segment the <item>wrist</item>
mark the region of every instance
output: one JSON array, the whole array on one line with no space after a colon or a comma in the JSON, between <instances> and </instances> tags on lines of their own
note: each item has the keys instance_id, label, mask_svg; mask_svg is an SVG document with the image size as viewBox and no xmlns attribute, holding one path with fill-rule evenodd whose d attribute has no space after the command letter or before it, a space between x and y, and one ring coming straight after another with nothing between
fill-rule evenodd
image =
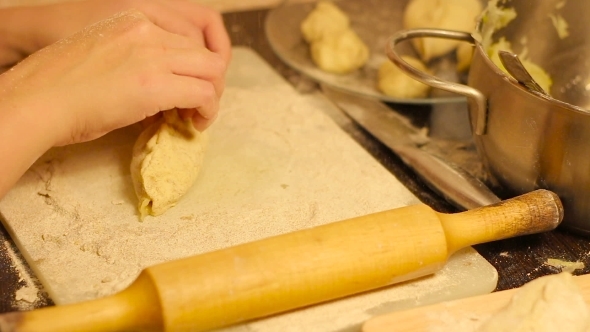
<instances>
[{"instance_id":1,"label":"wrist","mask_svg":"<svg viewBox=\"0 0 590 332\"><path fill-rule=\"evenodd\" d=\"M0 104L0 155L3 161L0 166L0 199L8 190L40 156L53 146L54 139L50 133L49 123L44 119L39 117L39 112L33 110L36 106L4 99L1 99Z\"/></svg>"},{"instance_id":2,"label":"wrist","mask_svg":"<svg viewBox=\"0 0 590 332\"><path fill-rule=\"evenodd\" d=\"M24 150L29 151L32 158L37 158L49 149L57 145L63 135L64 128L60 124L60 119L59 106L52 102L41 94L28 93L28 90L21 93L17 89L5 88L6 81L2 79L5 74L0 77L0 87L3 91L0 95L0 143L5 142L12 142L13 146L21 146Z\"/></svg>"}]
</instances>

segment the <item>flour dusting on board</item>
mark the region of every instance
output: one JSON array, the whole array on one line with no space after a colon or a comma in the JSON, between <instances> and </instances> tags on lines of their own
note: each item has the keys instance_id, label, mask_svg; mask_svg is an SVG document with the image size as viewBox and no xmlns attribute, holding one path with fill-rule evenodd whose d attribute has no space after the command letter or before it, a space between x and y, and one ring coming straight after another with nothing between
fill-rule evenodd
<instances>
[{"instance_id":1,"label":"flour dusting on board","mask_svg":"<svg viewBox=\"0 0 590 332\"><path fill-rule=\"evenodd\" d=\"M271 236L419 202L403 185L345 133L315 104L298 94L251 51L235 49L218 120L210 130L211 138L202 171L194 186L175 207L158 217L148 217L140 223L136 210L136 200L129 172L132 146L141 128L134 126L115 131L95 141L49 150L22 178L19 182L0 202L0 211L25 256L57 304L74 303L115 293L130 284L144 267ZM466 283L449 285L441 281L438 294L428 299L460 297L463 289L478 293L490 292L495 286L495 270L471 248L452 261L448 273L479 274ZM408 301L408 295L395 297L395 286L388 289L389 293L375 292L367 294L366 307L355 305L364 295L310 308L314 310L342 305L358 313L337 314L342 328L360 322L374 313L393 309L395 301ZM314 320L326 320L311 313L294 325L311 332ZM255 322L259 329L270 330L278 316L270 318L269 323ZM490 281L481 289L468 284L474 281L480 285L482 279ZM435 283L443 280L439 276L424 279ZM418 292L412 284L403 286Z\"/></svg>"},{"instance_id":2,"label":"flour dusting on board","mask_svg":"<svg viewBox=\"0 0 590 332\"><path fill-rule=\"evenodd\" d=\"M11 269L12 267L19 277L18 283L19 287L14 294L13 303L13 307L17 308L20 310L31 310L43 306L47 304L47 299L41 294L42 290L37 280L33 280L30 275L30 272L23 261L23 258L16 252L13 244L8 241L3 241L2 245L4 248L3 253L4 251L12 263Z\"/></svg>"}]
</instances>

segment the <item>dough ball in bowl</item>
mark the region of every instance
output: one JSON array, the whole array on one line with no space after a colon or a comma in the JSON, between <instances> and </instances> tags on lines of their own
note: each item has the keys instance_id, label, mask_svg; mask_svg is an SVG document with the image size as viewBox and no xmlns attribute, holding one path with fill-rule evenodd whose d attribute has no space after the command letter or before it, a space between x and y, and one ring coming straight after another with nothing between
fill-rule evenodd
<instances>
[{"instance_id":1,"label":"dough ball in bowl","mask_svg":"<svg viewBox=\"0 0 590 332\"><path fill-rule=\"evenodd\" d=\"M324 36L324 38L311 44L311 57L315 64L321 69L327 72L338 74L343 74L351 72L358 69L364 65L368 59L369 55L369 49L353 30L348 29L342 32Z\"/></svg>"},{"instance_id":2,"label":"dough ball in bowl","mask_svg":"<svg viewBox=\"0 0 590 332\"><path fill-rule=\"evenodd\" d=\"M328 1L320 1L308 16L304 20L301 24L301 32L305 40L309 43L320 40L326 36L337 34L349 28L349 24L350 24L348 16L343 12L334 4Z\"/></svg>"},{"instance_id":3,"label":"dough ball in bowl","mask_svg":"<svg viewBox=\"0 0 590 332\"><path fill-rule=\"evenodd\" d=\"M396 98L404 99L415 98L426 98L430 90L430 87L412 78L406 74L390 61L383 62L378 71L378 81L377 83L378 89L386 95ZM428 72L428 70L424 64L418 59L410 56L402 56L402 59L407 62L412 66L424 72Z\"/></svg>"},{"instance_id":4,"label":"dough ball in bowl","mask_svg":"<svg viewBox=\"0 0 590 332\"><path fill-rule=\"evenodd\" d=\"M404 11L403 20L404 29L427 28L435 28L471 32L475 30L477 17L481 14L483 7L480 0L411 0L407 5ZM459 45L460 41L446 40L435 38L418 38L413 40L414 47L420 55L423 61L427 62L432 59L446 54L452 51Z\"/></svg>"}]
</instances>

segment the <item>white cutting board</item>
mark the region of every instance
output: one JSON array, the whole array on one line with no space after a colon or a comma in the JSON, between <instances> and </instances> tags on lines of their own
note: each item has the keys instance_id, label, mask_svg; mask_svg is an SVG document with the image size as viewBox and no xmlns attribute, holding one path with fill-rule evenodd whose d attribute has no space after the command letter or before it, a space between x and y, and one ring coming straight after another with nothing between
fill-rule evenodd
<instances>
[{"instance_id":1,"label":"white cutting board","mask_svg":"<svg viewBox=\"0 0 590 332\"><path fill-rule=\"evenodd\" d=\"M140 130L137 126L121 129L93 142L50 150L30 169L0 203L1 218L56 304L74 303L114 293L126 287L146 266L291 231L392 208L418 203L417 199L395 178L335 124L322 110L333 106L318 95L301 96L250 49L235 48L219 119L211 129L211 140L202 172L194 187L177 206L162 216L139 222L129 171L129 165L132 146ZM404 308L492 292L498 279L495 269L472 249L468 248L454 256L441 272L421 280L309 308L231 328L266 331L286 330L325 331L357 326L373 316Z\"/></svg>"}]
</instances>

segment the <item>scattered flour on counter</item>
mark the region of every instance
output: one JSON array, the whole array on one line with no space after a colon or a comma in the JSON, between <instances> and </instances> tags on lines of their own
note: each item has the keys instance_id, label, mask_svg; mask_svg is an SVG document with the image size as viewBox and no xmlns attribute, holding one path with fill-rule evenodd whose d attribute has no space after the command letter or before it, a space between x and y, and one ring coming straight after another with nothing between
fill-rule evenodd
<instances>
[{"instance_id":1,"label":"scattered flour on counter","mask_svg":"<svg viewBox=\"0 0 590 332\"><path fill-rule=\"evenodd\" d=\"M8 241L4 241L3 244L9 257L11 262L13 262L13 268L17 271L20 278L19 282L25 284L15 292L14 300L15 300L14 306L20 310L30 310L35 308L42 300L39 296L40 289L37 287L37 283L31 278L26 266L24 264L21 257L16 252L12 244Z\"/></svg>"},{"instance_id":2,"label":"scattered flour on counter","mask_svg":"<svg viewBox=\"0 0 590 332\"><path fill-rule=\"evenodd\" d=\"M554 267L559 268L564 272L568 272L572 273L576 270L580 270L585 268L585 264L584 263L579 261L573 262L565 261L558 259L553 258L549 258L545 263L545 265L553 266Z\"/></svg>"},{"instance_id":3,"label":"scattered flour on counter","mask_svg":"<svg viewBox=\"0 0 590 332\"><path fill-rule=\"evenodd\" d=\"M38 295L38 291L39 291L36 287L24 286L15 292L15 300L18 301L22 301L20 300L30 303L34 303L39 299Z\"/></svg>"}]
</instances>

